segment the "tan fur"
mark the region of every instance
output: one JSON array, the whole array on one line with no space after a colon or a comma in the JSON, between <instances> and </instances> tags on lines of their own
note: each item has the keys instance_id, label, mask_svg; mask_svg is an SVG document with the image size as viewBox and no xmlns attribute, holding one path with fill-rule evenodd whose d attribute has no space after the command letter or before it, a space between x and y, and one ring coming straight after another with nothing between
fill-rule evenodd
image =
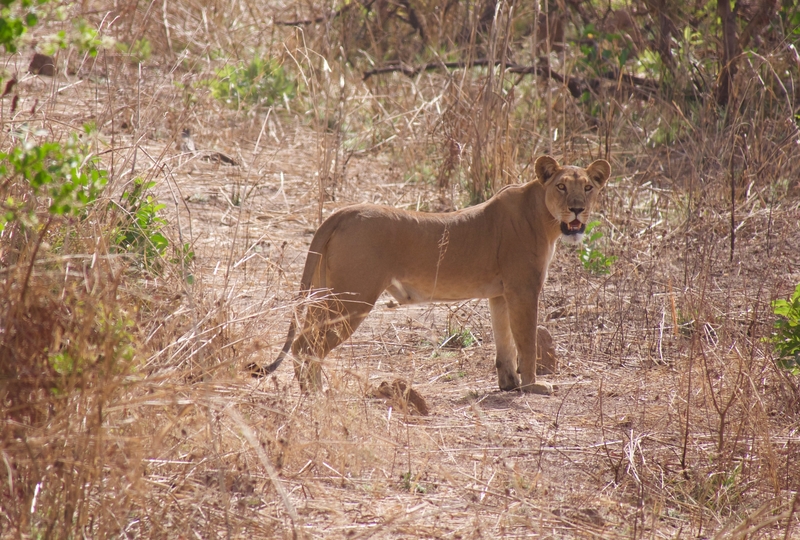
<instances>
[{"instance_id":1,"label":"tan fur","mask_svg":"<svg viewBox=\"0 0 800 540\"><path fill-rule=\"evenodd\" d=\"M508 185L487 202L451 213L422 213L366 204L347 207L333 214L320 227L312 240L299 289L310 301L300 335L295 338L296 325L293 319L284 347L276 361L268 367L249 366L257 377L273 372L292 348L296 375L303 390L321 387L320 361L359 326L383 291L387 291L401 304L488 298L497 350L496 363L500 389L551 394L551 385L536 381L538 299L559 237L574 240L576 235L562 233L570 222L574 230L585 224L600 191L610 175L609 163L598 159L588 167L560 166L552 157L542 155L533 166L537 178L524 185Z\"/></svg>"}]
</instances>

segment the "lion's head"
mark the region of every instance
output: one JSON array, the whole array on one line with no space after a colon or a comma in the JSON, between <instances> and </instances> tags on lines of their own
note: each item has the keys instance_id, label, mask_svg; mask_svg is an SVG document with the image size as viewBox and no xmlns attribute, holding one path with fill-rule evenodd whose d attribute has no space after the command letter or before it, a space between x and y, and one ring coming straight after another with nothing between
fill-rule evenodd
<instances>
[{"instance_id":1,"label":"lion's head","mask_svg":"<svg viewBox=\"0 0 800 540\"><path fill-rule=\"evenodd\" d=\"M542 156L537 159L534 166L535 174L546 188L545 203L552 216L560 222L563 240L569 243L581 243L588 217L594 207L600 191L608 180L611 171L609 163L602 159L594 161L586 168L574 166L560 166L556 160L549 156Z\"/></svg>"}]
</instances>

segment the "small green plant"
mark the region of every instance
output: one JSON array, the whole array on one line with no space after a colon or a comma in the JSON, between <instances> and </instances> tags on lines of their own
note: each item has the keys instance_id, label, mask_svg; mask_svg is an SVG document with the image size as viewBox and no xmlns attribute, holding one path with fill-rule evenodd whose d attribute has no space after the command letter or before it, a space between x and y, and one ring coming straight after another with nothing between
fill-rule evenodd
<instances>
[{"instance_id":1,"label":"small green plant","mask_svg":"<svg viewBox=\"0 0 800 540\"><path fill-rule=\"evenodd\" d=\"M171 263L181 268L184 273L184 278L189 285L194 284L194 277L190 270L190 264L194 261L195 255L190 243L186 242L179 246L174 248L175 257L170 260Z\"/></svg>"},{"instance_id":2,"label":"small green plant","mask_svg":"<svg viewBox=\"0 0 800 540\"><path fill-rule=\"evenodd\" d=\"M610 273L610 268L616 260L617 256L606 256L600 249L598 245L600 239L603 235L602 232L594 230L601 222L593 221L587 224L584 235L583 243L578 250L579 257L585 269L594 274L601 275Z\"/></svg>"},{"instance_id":3,"label":"small green plant","mask_svg":"<svg viewBox=\"0 0 800 540\"><path fill-rule=\"evenodd\" d=\"M403 474L401 481L403 489L410 492L419 494L423 494L427 492L427 488L418 482L418 478L414 475L409 472Z\"/></svg>"},{"instance_id":4,"label":"small green plant","mask_svg":"<svg viewBox=\"0 0 800 540\"><path fill-rule=\"evenodd\" d=\"M150 42L146 37L129 44L128 43L118 42L116 45L117 50L124 54L129 56L134 61L139 62L143 62L149 59L152 53L152 48Z\"/></svg>"},{"instance_id":5,"label":"small green plant","mask_svg":"<svg viewBox=\"0 0 800 540\"><path fill-rule=\"evenodd\" d=\"M449 382L457 380L462 379L467 376L467 372L462 370L452 371L445 374L442 378L443 381Z\"/></svg>"},{"instance_id":6,"label":"small green plant","mask_svg":"<svg viewBox=\"0 0 800 540\"><path fill-rule=\"evenodd\" d=\"M294 81L286 72L281 64L275 59L264 60L256 56L249 64L227 65L216 71L216 77L208 82L212 95L217 99L223 101L233 108L238 108L244 104L269 106L280 100L294 98L296 90L296 85Z\"/></svg>"},{"instance_id":7,"label":"small green plant","mask_svg":"<svg viewBox=\"0 0 800 540\"><path fill-rule=\"evenodd\" d=\"M712 471L705 475L699 476L697 482L691 487L691 498L708 508L717 511L729 507L741 498L743 488L741 476L741 463L727 464L724 469Z\"/></svg>"},{"instance_id":8,"label":"small green plant","mask_svg":"<svg viewBox=\"0 0 800 540\"><path fill-rule=\"evenodd\" d=\"M135 352L131 331L135 328L135 321L126 316L125 312L117 310L109 312L103 309L88 310L81 306L74 309L79 320L90 321L92 329L89 339L62 340L58 350L48 354L47 361L51 368L59 375L65 377L82 373L102 362L106 363L105 367L118 372L122 369L133 359ZM104 347L92 341L101 335L106 341ZM59 382L52 381L51 391L60 391Z\"/></svg>"},{"instance_id":9,"label":"small green plant","mask_svg":"<svg viewBox=\"0 0 800 540\"><path fill-rule=\"evenodd\" d=\"M467 328L453 328L451 327L442 341L439 346L443 348L461 349L470 347L478 341L474 334Z\"/></svg>"},{"instance_id":10,"label":"small green plant","mask_svg":"<svg viewBox=\"0 0 800 540\"><path fill-rule=\"evenodd\" d=\"M800 285L799 283L789 300L779 299L772 302L773 313L778 317L774 324L775 332L770 336L778 358L777 365L795 375L800 375Z\"/></svg>"},{"instance_id":11,"label":"small green plant","mask_svg":"<svg viewBox=\"0 0 800 540\"><path fill-rule=\"evenodd\" d=\"M45 36L42 44L41 49L45 54L52 55L59 50L74 47L79 51L87 53L90 57L95 57L100 50L107 49L113 47L115 40L109 36L103 36L98 30L83 19L79 18L72 21L72 28L66 30L62 30L53 35Z\"/></svg>"},{"instance_id":12,"label":"small green plant","mask_svg":"<svg viewBox=\"0 0 800 540\"><path fill-rule=\"evenodd\" d=\"M155 182L146 182L140 178L136 178L131 189L124 192L121 198L120 207L126 212L117 232L115 242L121 251L139 256L143 267L149 269L158 270L161 261L170 243L161 231L167 222L158 213L166 206L160 203L147 192L155 186Z\"/></svg>"},{"instance_id":13,"label":"small green plant","mask_svg":"<svg viewBox=\"0 0 800 540\"><path fill-rule=\"evenodd\" d=\"M136 178L131 189L124 191L119 206L125 212L116 232L115 242L119 250L135 257L143 268L154 271L159 271L170 243L162 231L168 222L159 213L165 206L148 192L155 186L155 182L146 182L140 178ZM190 243L173 246L173 257L168 259L170 263L180 266L187 271L195 255ZM188 272L185 277L188 283L193 283L193 276Z\"/></svg>"},{"instance_id":14,"label":"small green plant","mask_svg":"<svg viewBox=\"0 0 800 540\"><path fill-rule=\"evenodd\" d=\"M0 189L2 196L0 203L0 232L9 222L18 221L22 227L34 227L38 222L36 211L40 202L47 203L49 214L55 216L71 216L80 218L84 216L86 207L95 201L107 183L107 171L99 168L96 159L86 157L86 150L74 134L66 143L47 142L37 145L29 141L13 148L7 153L0 153L0 176L3 180ZM12 189L16 184L30 189Z\"/></svg>"}]
</instances>

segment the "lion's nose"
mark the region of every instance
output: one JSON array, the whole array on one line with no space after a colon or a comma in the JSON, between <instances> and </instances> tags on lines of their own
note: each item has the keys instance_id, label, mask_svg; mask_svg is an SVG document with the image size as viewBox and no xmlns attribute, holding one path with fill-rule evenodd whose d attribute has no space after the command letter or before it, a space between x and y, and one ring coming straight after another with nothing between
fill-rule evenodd
<instances>
[{"instance_id":1,"label":"lion's nose","mask_svg":"<svg viewBox=\"0 0 800 540\"><path fill-rule=\"evenodd\" d=\"M584 211L584 208L569 208L570 211L573 212L576 218Z\"/></svg>"}]
</instances>

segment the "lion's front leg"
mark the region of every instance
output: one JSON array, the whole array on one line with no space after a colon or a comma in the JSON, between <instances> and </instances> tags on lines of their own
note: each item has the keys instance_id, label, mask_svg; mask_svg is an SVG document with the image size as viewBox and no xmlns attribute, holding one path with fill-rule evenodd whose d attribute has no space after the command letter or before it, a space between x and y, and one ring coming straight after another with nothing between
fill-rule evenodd
<instances>
[{"instance_id":1,"label":"lion's front leg","mask_svg":"<svg viewBox=\"0 0 800 540\"><path fill-rule=\"evenodd\" d=\"M506 391L518 389L520 385L520 380L517 370L517 353L509 322L508 310L505 298L501 296L489 299L492 326L496 349L496 367L500 389Z\"/></svg>"},{"instance_id":2,"label":"lion's front leg","mask_svg":"<svg viewBox=\"0 0 800 540\"><path fill-rule=\"evenodd\" d=\"M507 301L510 326L517 350L518 371L521 379L519 388L524 392L545 395L553 394L552 384L536 381L537 346L538 300L539 287L532 293L510 296Z\"/></svg>"}]
</instances>

